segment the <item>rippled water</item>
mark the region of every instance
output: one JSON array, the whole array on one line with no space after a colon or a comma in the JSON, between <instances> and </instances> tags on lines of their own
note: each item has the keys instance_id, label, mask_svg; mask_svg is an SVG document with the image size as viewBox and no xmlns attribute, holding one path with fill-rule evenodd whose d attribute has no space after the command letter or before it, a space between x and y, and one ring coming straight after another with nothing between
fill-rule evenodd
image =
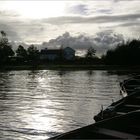
<instances>
[{"instance_id":1,"label":"rippled water","mask_svg":"<svg viewBox=\"0 0 140 140\"><path fill-rule=\"evenodd\" d=\"M109 105L113 100L117 100L121 98L120 91L119 82L132 75L124 74L120 75L115 72L101 71L65 71L43 70L39 70L37 71L14 71L0 72L0 139L3 140L33 140L44 140L55 135L84 126L90 124L94 122L93 117L95 115L100 111L102 105L105 107Z\"/></svg>"}]
</instances>

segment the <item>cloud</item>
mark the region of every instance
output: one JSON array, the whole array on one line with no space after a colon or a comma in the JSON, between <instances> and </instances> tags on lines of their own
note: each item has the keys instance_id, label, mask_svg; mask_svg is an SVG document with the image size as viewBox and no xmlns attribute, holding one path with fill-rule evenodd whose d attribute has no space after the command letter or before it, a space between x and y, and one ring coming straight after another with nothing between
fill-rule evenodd
<instances>
[{"instance_id":1,"label":"cloud","mask_svg":"<svg viewBox=\"0 0 140 140\"><path fill-rule=\"evenodd\" d=\"M19 17L19 16L16 12L10 11L6 11L2 10L1 12L0 10L0 16L3 17Z\"/></svg>"},{"instance_id":2,"label":"cloud","mask_svg":"<svg viewBox=\"0 0 140 140\"><path fill-rule=\"evenodd\" d=\"M124 38L122 34L117 34L115 33L111 30L107 30L102 32L97 33L97 34L94 38L94 44L96 44L96 48L99 52L100 53L105 53L108 49L112 49L116 47L116 45L123 42L124 40Z\"/></svg>"},{"instance_id":3,"label":"cloud","mask_svg":"<svg viewBox=\"0 0 140 140\"><path fill-rule=\"evenodd\" d=\"M101 9L97 10L97 12L105 14L111 14L112 12L112 10L110 9Z\"/></svg>"},{"instance_id":4,"label":"cloud","mask_svg":"<svg viewBox=\"0 0 140 140\"><path fill-rule=\"evenodd\" d=\"M69 38L69 40L74 40L75 44L74 48L79 48L78 45L79 43L82 49L83 48L91 44L96 46L98 43L98 46L107 46L107 43L110 43L115 38L117 43L117 38L114 33L119 35L121 33L125 39L128 38L134 38L139 36L140 22L140 9L139 7L140 1L136 0L103 0L83 1L61 1L64 7L60 7L62 11L66 12L61 15L52 18L46 18L45 14L44 15L38 14L42 18L28 18L20 15L20 10L22 14L25 11L21 11L26 9L26 3L30 7L28 2L24 1L24 6L20 4L21 8L19 7L15 8L14 4L17 4L12 2L7 1L6 4L4 1L0 1L0 30L4 30L7 34L10 40L28 43L40 43L44 41L48 41L51 40L50 43L55 45L56 39L59 35L60 38L57 39L57 42L63 38ZM42 2L38 2L37 7L41 8L43 4ZM70 33L67 37L62 35L66 31ZM45 6L44 13L49 14L49 12L45 11L46 7ZM106 31L110 29L113 34L108 31ZM54 0L54 6L57 6ZM45 1L46 5L50 3ZM105 39L99 40L104 37ZM32 10L34 6L30 8ZM54 38L54 44L52 42ZM32 2L29 3L32 4ZM53 2L52 5L53 7ZM51 10L51 5L50 8ZM103 43L104 40L104 45ZM25 5L25 9L24 8Z\"/></svg>"},{"instance_id":5,"label":"cloud","mask_svg":"<svg viewBox=\"0 0 140 140\"><path fill-rule=\"evenodd\" d=\"M140 25L140 21L132 21L127 23L123 23L119 25L116 26L126 27L140 26L138 25Z\"/></svg>"},{"instance_id":6,"label":"cloud","mask_svg":"<svg viewBox=\"0 0 140 140\"><path fill-rule=\"evenodd\" d=\"M118 39L120 35L116 37L116 36L111 33L115 30L116 30L116 34L122 33L129 36L133 31L133 36L132 36L134 39L134 36L138 36L139 22L139 14L134 14L132 15L123 15L117 16L117 20L115 16L111 16L85 17L62 17L52 18L40 20L36 20L20 21L21 20L0 21L0 30L4 30L7 34L10 40L23 42L28 43L42 43L40 42L51 40L46 44L49 46L57 46L61 45L62 41L65 44L72 45L74 48L79 49L83 49L90 45L99 46L105 46L96 48L99 52L103 52L109 48L111 43L118 42L117 38ZM62 34L67 31L72 34L68 34L60 35ZM109 32L104 29L111 29L111 32ZM46 20L50 20L49 24ZM116 23L115 20L120 22ZM63 22L58 24L57 22ZM102 25L97 23L103 23ZM110 22L110 25L107 23ZM135 28L134 30L134 26L136 26ZM110 41L113 40L113 42ZM104 40L103 38L104 35ZM114 40L115 37L115 42Z\"/></svg>"},{"instance_id":7,"label":"cloud","mask_svg":"<svg viewBox=\"0 0 140 140\"><path fill-rule=\"evenodd\" d=\"M86 50L91 46L93 46L97 51L98 55L102 55L101 54L106 52L107 50L112 48L116 46L119 43L123 41L123 37L122 35L113 33L111 30L107 30L107 31L97 33L95 36L91 36L83 35L82 34L77 36L71 36L69 32L66 32L63 34L54 39L52 39L48 42L43 42L42 46L40 47L45 48L58 48L62 45L64 47L70 46L71 47L74 49L79 50Z\"/></svg>"},{"instance_id":8,"label":"cloud","mask_svg":"<svg viewBox=\"0 0 140 140\"><path fill-rule=\"evenodd\" d=\"M88 14L87 10L88 12L88 8L87 5L83 4L78 4L80 5L76 5L67 7L65 11L68 13L73 14L86 15Z\"/></svg>"},{"instance_id":9,"label":"cloud","mask_svg":"<svg viewBox=\"0 0 140 140\"><path fill-rule=\"evenodd\" d=\"M71 36L69 32L66 32L62 35L61 35L54 39L52 39L48 42L44 42L43 45L44 47L48 47L51 48L56 47L58 48L62 45L65 47L69 46L75 49L83 49L87 48L87 47L92 45L92 43L89 37L83 36L85 35L80 35L76 37Z\"/></svg>"},{"instance_id":10,"label":"cloud","mask_svg":"<svg viewBox=\"0 0 140 140\"><path fill-rule=\"evenodd\" d=\"M0 21L0 30L4 30L6 33L10 41L11 40L16 40L20 41L21 39L17 33L13 28L13 27L4 23L1 23Z\"/></svg>"},{"instance_id":11,"label":"cloud","mask_svg":"<svg viewBox=\"0 0 140 140\"><path fill-rule=\"evenodd\" d=\"M127 15L121 15L105 16L101 16L91 17L75 16L67 16L59 17L49 18L41 20L43 22L53 24L70 24L75 23L86 24L90 24L105 23L124 22L130 22L134 20L139 20L140 16L140 14L129 14Z\"/></svg>"}]
</instances>

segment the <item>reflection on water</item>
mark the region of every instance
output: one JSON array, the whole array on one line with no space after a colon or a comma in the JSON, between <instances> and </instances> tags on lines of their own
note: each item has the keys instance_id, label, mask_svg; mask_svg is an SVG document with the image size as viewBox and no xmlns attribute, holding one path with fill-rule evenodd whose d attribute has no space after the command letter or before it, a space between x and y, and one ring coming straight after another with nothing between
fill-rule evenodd
<instances>
[{"instance_id":1,"label":"reflection on water","mask_svg":"<svg viewBox=\"0 0 140 140\"><path fill-rule=\"evenodd\" d=\"M119 75L116 73L112 73L105 71L64 71L42 70L38 70L34 71L18 71L0 72L0 140L6 139L23 140L25 139L43 140L56 135L60 133L64 132L83 126L93 123L93 116L99 112L102 104L105 107L109 105L113 100L117 100L121 97L119 93L119 82L130 76L131 75L125 74Z\"/></svg>"}]
</instances>

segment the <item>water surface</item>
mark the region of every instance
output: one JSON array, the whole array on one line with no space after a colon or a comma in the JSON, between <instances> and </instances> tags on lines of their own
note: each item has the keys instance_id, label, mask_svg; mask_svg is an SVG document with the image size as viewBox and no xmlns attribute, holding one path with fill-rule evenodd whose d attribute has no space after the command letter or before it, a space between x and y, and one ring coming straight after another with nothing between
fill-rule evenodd
<instances>
[{"instance_id":1,"label":"water surface","mask_svg":"<svg viewBox=\"0 0 140 140\"><path fill-rule=\"evenodd\" d=\"M33 140L44 140L55 135L84 126L90 124L94 122L93 117L95 115L100 111L102 104L104 108L111 104L111 102L122 98L119 91L120 91L119 82L131 76L134 73L128 74L121 74L121 75L116 72L106 71L90 71L86 70L82 71L71 71L39 70L34 71L14 71L0 72L0 139L3 140Z\"/></svg>"}]
</instances>

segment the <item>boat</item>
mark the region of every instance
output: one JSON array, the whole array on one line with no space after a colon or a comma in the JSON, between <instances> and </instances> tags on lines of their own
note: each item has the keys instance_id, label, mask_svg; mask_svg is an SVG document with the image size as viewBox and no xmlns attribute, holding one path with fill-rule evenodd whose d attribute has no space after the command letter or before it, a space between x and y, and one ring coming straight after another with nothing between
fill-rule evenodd
<instances>
[{"instance_id":1,"label":"boat","mask_svg":"<svg viewBox=\"0 0 140 140\"><path fill-rule=\"evenodd\" d=\"M123 81L124 82L120 82L121 91L122 95L126 96L129 95L135 91L140 89L140 75L136 76L133 76L133 77Z\"/></svg>"},{"instance_id":2,"label":"boat","mask_svg":"<svg viewBox=\"0 0 140 140\"><path fill-rule=\"evenodd\" d=\"M140 76L136 77L134 77L130 79L126 80L122 83L121 84L123 92L124 90L127 94L128 95L119 100L115 102L114 102L108 107L104 110L102 109L98 115L94 116L95 123L78 129L59 135L49 139L51 140L64 139L140 139L140 91Z\"/></svg>"},{"instance_id":3,"label":"boat","mask_svg":"<svg viewBox=\"0 0 140 140\"><path fill-rule=\"evenodd\" d=\"M105 110L101 110L100 113L98 113L95 117L94 115L94 120L97 122L102 120L110 118L121 115L124 115L133 111L135 111L140 110L140 90L135 92L134 92L131 94L125 97L118 101L113 103L108 107Z\"/></svg>"},{"instance_id":4,"label":"boat","mask_svg":"<svg viewBox=\"0 0 140 140\"><path fill-rule=\"evenodd\" d=\"M140 76L136 76L127 80L123 80L125 81L122 83L121 82L121 87L124 92L126 92L126 96L125 96L120 100L111 104L111 105L104 110L102 109L95 117L94 115L94 119L96 122L102 120L117 116L126 114L127 113L138 110L140 109Z\"/></svg>"},{"instance_id":5,"label":"boat","mask_svg":"<svg viewBox=\"0 0 140 140\"><path fill-rule=\"evenodd\" d=\"M117 116L109 119L103 120L99 122L97 122L91 125L68 132L54 137L49 139L49 140L68 139L140 139L140 111L135 111L131 112L121 116Z\"/></svg>"}]
</instances>

